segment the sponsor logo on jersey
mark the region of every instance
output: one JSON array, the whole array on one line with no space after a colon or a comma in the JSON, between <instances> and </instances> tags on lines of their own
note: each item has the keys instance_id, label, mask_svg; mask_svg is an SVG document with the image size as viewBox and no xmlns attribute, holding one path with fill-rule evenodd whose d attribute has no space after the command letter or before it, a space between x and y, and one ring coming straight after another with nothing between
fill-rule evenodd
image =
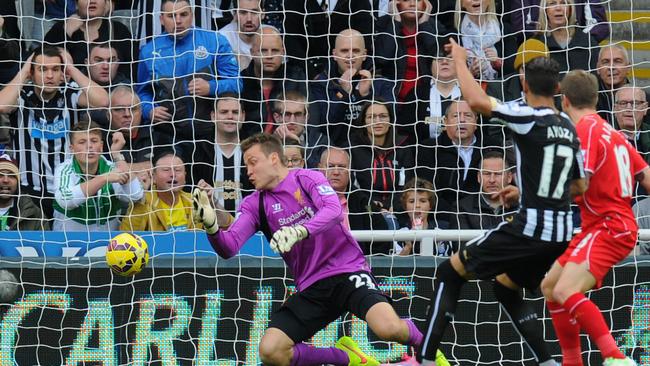
<instances>
[{"instance_id":1,"label":"sponsor logo on jersey","mask_svg":"<svg viewBox=\"0 0 650 366\"><path fill-rule=\"evenodd\" d=\"M208 57L208 53L207 49L203 46L200 46L195 49L195 57L198 59L204 59Z\"/></svg>"},{"instance_id":2,"label":"sponsor logo on jersey","mask_svg":"<svg viewBox=\"0 0 650 366\"><path fill-rule=\"evenodd\" d=\"M276 203L272 205L273 213L277 213L283 211L283 209L280 203Z\"/></svg>"},{"instance_id":3,"label":"sponsor logo on jersey","mask_svg":"<svg viewBox=\"0 0 650 366\"><path fill-rule=\"evenodd\" d=\"M52 121L50 122L43 118L33 119L32 122L30 132L31 136L36 139L45 139L49 140L60 139L64 139L70 125L70 120L67 115L63 117L58 116Z\"/></svg>"},{"instance_id":4,"label":"sponsor logo on jersey","mask_svg":"<svg viewBox=\"0 0 650 366\"><path fill-rule=\"evenodd\" d=\"M293 195L295 200L301 205L304 205L304 200L302 196L302 192L300 188L297 188Z\"/></svg>"},{"instance_id":5,"label":"sponsor logo on jersey","mask_svg":"<svg viewBox=\"0 0 650 366\"><path fill-rule=\"evenodd\" d=\"M330 185L324 184L317 187L317 188L321 196L322 195L335 195L336 193L333 188Z\"/></svg>"},{"instance_id":6,"label":"sponsor logo on jersey","mask_svg":"<svg viewBox=\"0 0 650 366\"><path fill-rule=\"evenodd\" d=\"M305 206L299 211L287 217L282 217L278 219L278 223L282 226L287 226L300 225L305 223L311 219L314 215L313 208Z\"/></svg>"}]
</instances>

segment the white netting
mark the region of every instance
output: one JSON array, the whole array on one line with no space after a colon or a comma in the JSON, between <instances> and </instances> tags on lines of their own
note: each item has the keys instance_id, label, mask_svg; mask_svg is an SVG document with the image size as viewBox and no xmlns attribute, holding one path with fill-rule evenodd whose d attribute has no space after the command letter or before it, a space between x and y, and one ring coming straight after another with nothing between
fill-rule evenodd
<instances>
[{"instance_id":1,"label":"white netting","mask_svg":"<svg viewBox=\"0 0 650 366\"><path fill-rule=\"evenodd\" d=\"M12 192L10 161L0 157L0 269L0 357L0 365L71 364L258 365L257 345L271 313L293 289L291 277L260 235L250 240L238 258L218 260L202 231L193 231L188 191L202 180L214 188L214 201L233 214L253 187L248 181L239 146L243 138L259 131L276 133L292 148L285 151L290 164L318 169L322 152L334 147L321 167L335 188L345 192L350 225L369 258L381 287L393 295L399 315L423 321L437 263L463 242L512 215L512 210L496 209L479 194L481 184L491 190L514 178L510 134L499 125L463 109L446 113L460 95L452 65L445 57L444 46L452 36L471 50L470 67L490 95L506 101L523 98L516 64L529 61L517 48L525 39L540 38L563 69L585 68L598 74L600 82L599 113L627 134L647 160L650 156L650 139L646 122L647 98L644 90L620 90L623 84L647 85L650 32L650 5L645 1L595 1L545 0L489 1L483 17L471 15L472 3L458 0L459 18L456 1L352 0L266 0L260 10L254 0L133 1L107 0L9 0L1 4L0 41L0 144L19 165L19 193ZM463 292L458 313L441 346L450 360L462 365L533 365L533 358L492 295L490 284L471 282ZM642 364L649 364L647 246L641 246L628 262L615 268L603 287L590 295L601 308L621 348ZM153 254L152 263L141 275L126 279L114 276L102 259L107 241L121 230L141 232ZM382 362L398 359L407 348L378 341L358 319L348 316L314 337L313 344L329 346L344 332ZM69 131L87 119L99 124L103 163L74 162ZM122 168L137 179L119 189L98 185L96 190L82 191L79 180L90 167L97 176ZM560 353L548 314L544 313L544 332L554 356ZM583 337L583 354L590 365L601 363L596 346ZM427 182L417 184L424 208L414 207L418 197L406 183L415 176ZM60 68L60 57L49 46L61 47L70 54L69 67ZM548 13L549 32L537 32L539 11ZM650 218L642 200L647 194L638 190L640 224ZM168 152L178 155L187 164L185 177L180 171ZM542 313L543 303L539 294L527 294ZM25 62L35 49L38 55L33 67ZM481 172L482 157L492 163ZM78 134L91 141L93 134L82 131ZM59 88L63 76L69 83Z\"/></svg>"}]
</instances>

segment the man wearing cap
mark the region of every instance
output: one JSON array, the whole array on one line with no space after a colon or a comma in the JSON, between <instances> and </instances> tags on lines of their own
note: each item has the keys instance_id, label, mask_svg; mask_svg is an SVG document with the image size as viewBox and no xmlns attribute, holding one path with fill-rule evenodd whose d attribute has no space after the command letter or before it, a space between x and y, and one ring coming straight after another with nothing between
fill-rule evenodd
<instances>
[{"instance_id":1,"label":"man wearing cap","mask_svg":"<svg viewBox=\"0 0 650 366\"><path fill-rule=\"evenodd\" d=\"M512 74L504 77L502 83L490 83L486 91L488 95L492 96L505 102L518 100L522 100L524 97L522 86L524 77L524 66L537 57L549 57L549 51L546 45L542 42L536 39L529 39L521 44L518 49L514 63L514 68L517 74Z\"/></svg>"},{"instance_id":2,"label":"man wearing cap","mask_svg":"<svg viewBox=\"0 0 650 366\"><path fill-rule=\"evenodd\" d=\"M19 171L17 163L7 154L0 155L0 231L16 230L25 231L37 231L50 230L49 224L43 220L43 212L32 200L28 195L22 195L18 194L18 189Z\"/></svg>"}]
</instances>

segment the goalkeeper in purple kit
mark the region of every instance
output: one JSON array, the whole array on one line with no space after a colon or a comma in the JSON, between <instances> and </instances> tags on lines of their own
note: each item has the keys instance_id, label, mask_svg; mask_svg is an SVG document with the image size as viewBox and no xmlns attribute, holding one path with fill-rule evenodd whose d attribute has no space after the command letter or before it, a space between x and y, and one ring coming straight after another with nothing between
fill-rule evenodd
<instances>
[{"instance_id":1,"label":"goalkeeper in purple kit","mask_svg":"<svg viewBox=\"0 0 650 366\"><path fill-rule=\"evenodd\" d=\"M302 343L336 319L348 311L367 322L371 330L381 339L418 347L422 340L422 334L411 321L399 318L390 303L390 298L380 291L358 244L343 224L343 212L337 195L324 176L319 172L302 169L288 170L281 142L275 135L257 134L242 142L241 147L249 178L257 191L243 199L237 218L226 231L219 230L215 213L205 192L197 188L193 193L196 219L203 224L213 248L221 257L228 258L234 256L248 239L258 231L264 232L275 252L280 253L293 274L298 292L287 299L280 309L273 314L259 346L260 358L264 365L379 365L376 360L362 352L351 338L343 337L332 348L315 348Z\"/></svg>"}]
</instances>

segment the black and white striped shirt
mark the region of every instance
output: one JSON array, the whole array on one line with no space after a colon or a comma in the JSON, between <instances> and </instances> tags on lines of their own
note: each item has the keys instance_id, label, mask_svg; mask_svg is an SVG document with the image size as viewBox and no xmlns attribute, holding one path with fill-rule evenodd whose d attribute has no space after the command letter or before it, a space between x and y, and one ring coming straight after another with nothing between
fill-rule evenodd
<instances>
[{"instance_id":1,"label":"black and white striped shirt","mask_svg":"<svg viewBox=\"0 0 650 366\"><path fill-rule=\"evenodd\" d=\"M12 139L21 174L21 185L37 192L42 192L46 195L54 195L53 181L55 168L64 162L68 148L67 135L71 127L76 125L78 101L81 91L75 83L70 83L62 86L54 97L48 101L44 101L34 92L34 87L30 85L23 88L18 99L18 106L13 120L14 126Z\"/></svg>"},{"instance_id":2,"label":"black and white striped shirt","mask_svg":"<svg viewBox=\"0 0 650 366\"><path fill-rule=\"evenodd\" d=\"M575 128L567 115L546 107L540 108L533 108L522 102L501 103L493 99L492 116L503 123L514 132L513 137L517 162L517 181L520 191L520 210L511 224L515 230L525 236L548 242L563 242L571 239L573 228L571 205L570 185L573 179L584 178L584 170L578 137Z\"/></svg>"}]
</instances>

